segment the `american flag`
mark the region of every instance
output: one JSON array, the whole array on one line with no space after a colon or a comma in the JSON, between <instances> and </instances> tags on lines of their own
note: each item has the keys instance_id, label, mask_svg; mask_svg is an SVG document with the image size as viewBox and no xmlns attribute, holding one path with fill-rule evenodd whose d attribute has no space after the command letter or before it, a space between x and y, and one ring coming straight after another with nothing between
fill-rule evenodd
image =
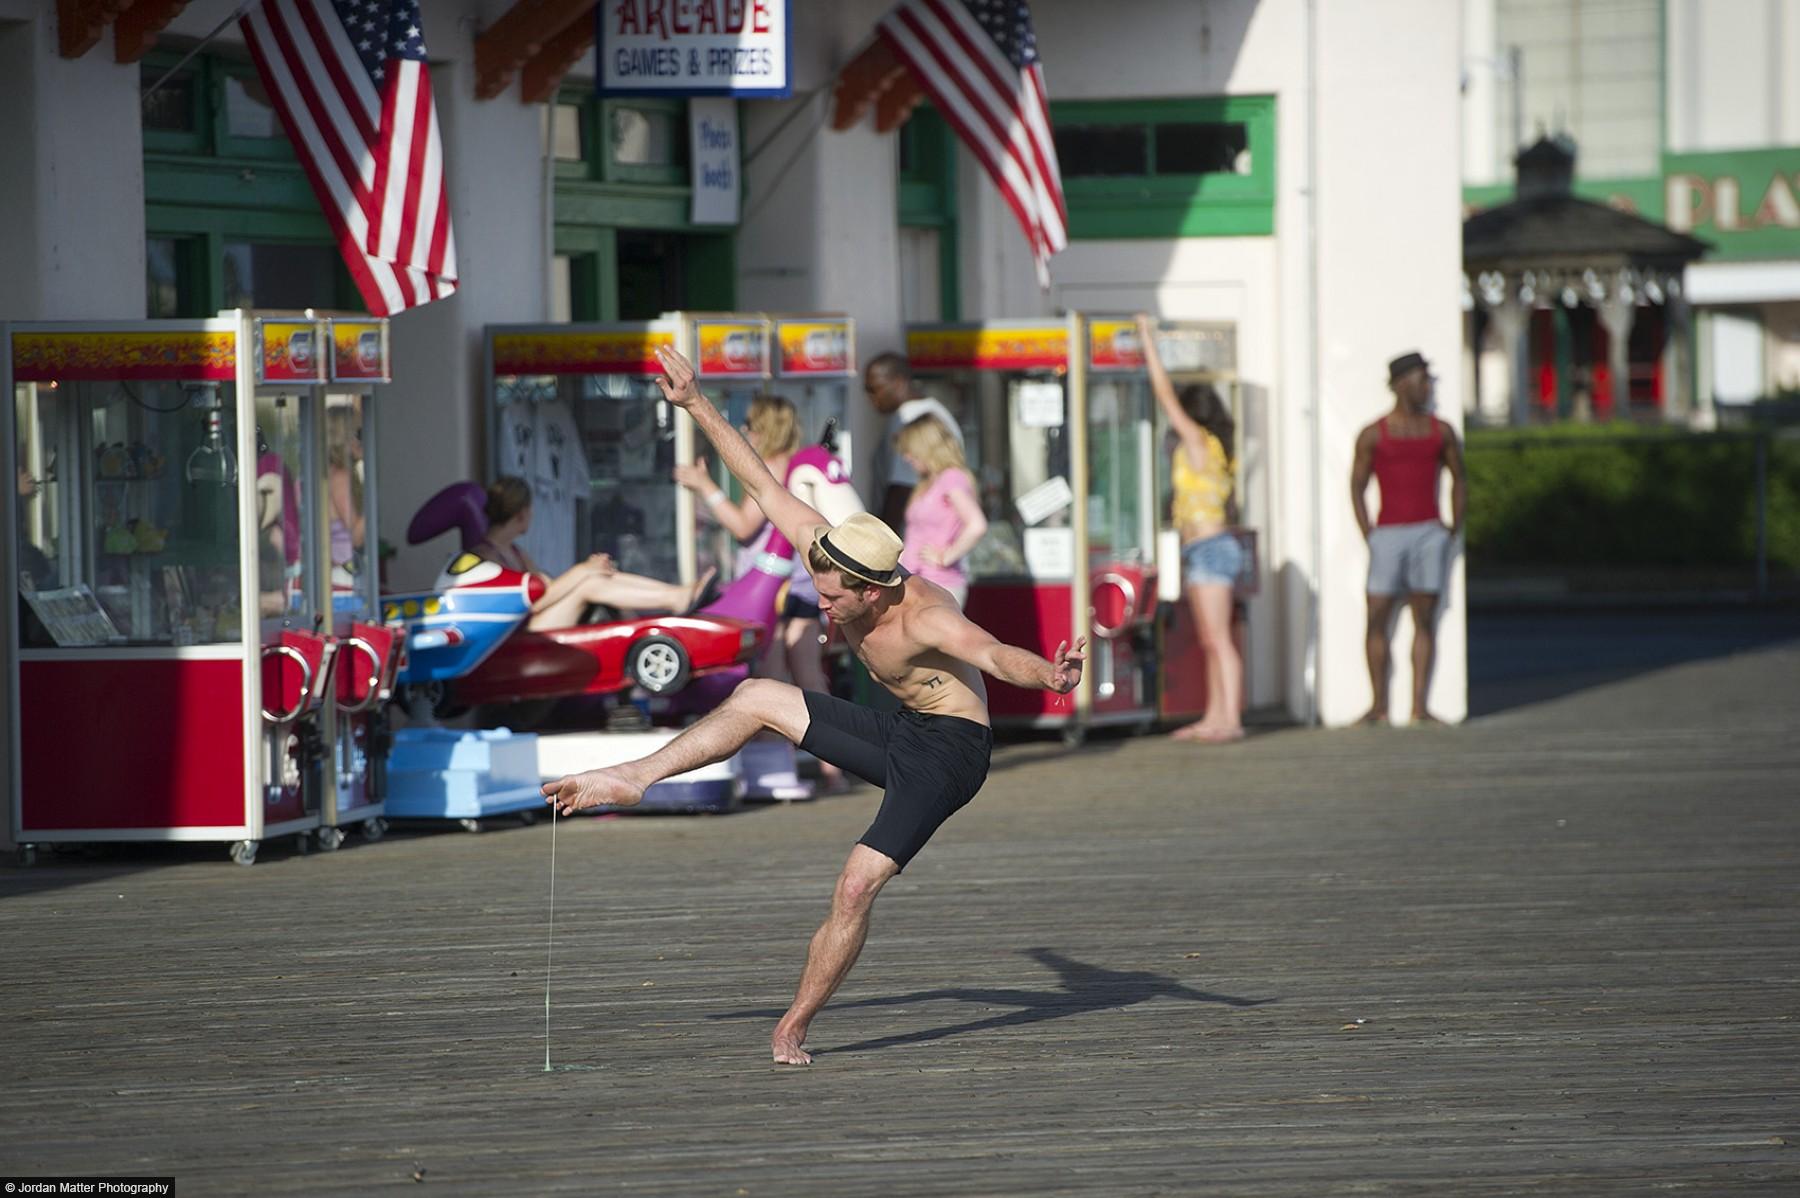
<instances>
[{"instance_id":1,"label":"american flag","mask_svg":"<svg viewBox=\"0 0 1800 1198\"><path fill-rule=\"evenodd\" d=\"M1029 9L1024 0L904 0L883 18L879 30L987 170L1020 223L1034 253L1040 285L1048 287L1048 259L1067 245L1067 215L1047 106L1046 92Z\"/></svg>"},{"instance_id":2,"label":"american flag","mask_svg":"<svg viewBox=\"0 0 1800 1198\"><path fill-rule=\"evenodd\" d=\"M458 285L440 132L433 102L417 0L261 0L249 8L240 23L260 76L336 235L341 252L370 312L382 316L450 295Z\"/></svg>"}]
</instances>

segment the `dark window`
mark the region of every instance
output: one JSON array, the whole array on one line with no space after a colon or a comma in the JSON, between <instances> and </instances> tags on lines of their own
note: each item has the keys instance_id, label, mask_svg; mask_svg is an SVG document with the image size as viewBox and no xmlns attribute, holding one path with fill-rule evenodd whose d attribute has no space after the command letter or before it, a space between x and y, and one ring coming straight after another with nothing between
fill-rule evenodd
<instances>
[{"instance_id":1,"label":"dark window","mask_svg":"<svg viewBox=\"0 0 1800 1198\"><path fill-rule=\"evenodd\" d=\"M1148 173L1148 129L1142 124L1081 124L1056 127L1054 141L1062 176L1069 177L1138 176Z\"/></svg>"},{"instance_id":2,"label":"dark window","mask_svg":"<svg viewBox=\"0 0 1800 1198\"><path fill-rule=\"evenodd\" d=\"M181 315L180 243L175 238L146 238L147 278L147 316L152 319L177 317Z\"/></svg>"},{"instance_id":3,"label":"dark window","mask_svg":"<svg viewBox=\"0 0 1800 1198\"><path fill-rule=\"evenodd\" d=\"M142 102L142 122L144 130L158 132L191 133L196 131L195 101L197 78L195 71L185 68L171 75L155 92L144 96ZM147 89L166 72L166 66L146 64L140 70L140 87Z\"/></svg>"},{"instance_id":4,"label":"dark window","mask_svg":"<svg viewBox=\"0 0 1800 1198\"><path fill-rule=\"evenodd\" d=\"M665 312L684 307L683 289L685 240L681 235L643 230L621 230L617 233L618 305L620 321L650 320Z\"/></svg>"},{"instance_id":5,"label":"dark window","mask_svg":"<svg viewBox=\"0 0 1800 1198\"><path fill-rule=\"evenodd\" d=\"M1250 174L1249 139L1247 126L1240 122L1185 122L1157 124L1154 128L1155 148L1155 173L1161 175Z\"/></svg>"},{"instance_id":6,"label":"dark window","mask_svg":"<svg viewBox=\"0 0 1800 1198\"><path fill-rule=\"evenodd\" d=\"M335 245L269 244L226 241L224 248L224 308L251 307L291 309L336 307L339 290L337 276L340 259Z\"/></svg>"}]
</instances>

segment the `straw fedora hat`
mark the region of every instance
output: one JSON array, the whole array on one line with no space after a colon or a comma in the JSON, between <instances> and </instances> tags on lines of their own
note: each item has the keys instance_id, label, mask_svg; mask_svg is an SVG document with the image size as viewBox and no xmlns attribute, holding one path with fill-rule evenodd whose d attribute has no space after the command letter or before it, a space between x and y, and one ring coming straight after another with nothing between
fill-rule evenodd
<instances>
[{"instance_id":1,"label":"straw fedora hat","mask_svg":"<svg viewBox=\"0 0 1800 1198\"><path fill-rule=\"evenodd\" d=\"M898 563L904 542L881 519L867 512L857 512L815 538L814 546L844 574L875 586L890 587L900 585L905 575Z\"/></svg>"}]
</instances>

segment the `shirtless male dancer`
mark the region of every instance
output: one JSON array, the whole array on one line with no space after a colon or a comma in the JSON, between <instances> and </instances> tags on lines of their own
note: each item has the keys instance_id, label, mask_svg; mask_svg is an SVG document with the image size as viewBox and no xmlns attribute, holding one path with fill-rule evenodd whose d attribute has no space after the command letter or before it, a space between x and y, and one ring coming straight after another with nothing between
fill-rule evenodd
<instances>
[{"instance_id":1,"label":"shirtless male dancer","mask_svg":"<svg viewBox=\"0 0 1800 1198\"><path fill-rule=\"evenodd\" d=\"M657 380L667 400L688 412L775 527L795 545L808 547L801 560L817 584L822 612L839 626L872 675L899 699L903 709L889 714L764 678L744 681L723 704L652 755L617 766L573 775L544 784L545 800L563 815L602 805L635 805L649 785L665 778L725 759L765 728L886 791L876 819L853 849L835 887L830 913L813 938L794 1001L772 1032L773 1060L783 1064L811 1064L803 1045L811 1021L840 985L864 946L873 902L886 882L899 873L947 818L971 800L986 780L993 743L982 672L1015 686L1067 693L1080 682L1085 639L1059 645L1052 660L1001 642L963 616L947 591L898 567L901 539L876 517L860 512L834 527L775 480L753 448L697 390L693 368L680 353L663 347L656 352L665 375Z\"/></svg>"}]
</instances>

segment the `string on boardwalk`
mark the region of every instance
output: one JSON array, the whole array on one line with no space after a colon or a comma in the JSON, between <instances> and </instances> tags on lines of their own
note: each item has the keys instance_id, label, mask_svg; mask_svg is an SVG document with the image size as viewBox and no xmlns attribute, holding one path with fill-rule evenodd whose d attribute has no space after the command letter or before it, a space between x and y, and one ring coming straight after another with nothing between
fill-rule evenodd
<instances>
[{"instance_id":1,"label":"string on boardwalk","mask_svg":"<svg viewBox=\"0 0 1800 1198\"><path fill-rule=\"evenodd\" d=\"M550 1051L551 969L553 948L554 906L554 881L556 850L556 831L559 818L557 807L553 804L552 847L550 870L549 925L547 932L545 1008L545 1055L544 1072L552 1071Z\"/></svg>"}]
</instances>

